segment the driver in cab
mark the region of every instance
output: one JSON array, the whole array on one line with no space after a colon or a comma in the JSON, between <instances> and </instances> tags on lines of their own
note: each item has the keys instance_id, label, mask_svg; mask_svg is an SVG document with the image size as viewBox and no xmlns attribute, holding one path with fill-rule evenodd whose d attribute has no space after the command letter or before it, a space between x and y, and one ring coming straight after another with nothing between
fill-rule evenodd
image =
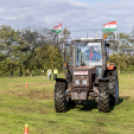
<instances>
[{"instance_id":1,"label":"driver in cab","mask_svg":"<svg viewBox=\"0 0 134 134\"><path fill-rule=\"evenodd\" d=\"M90 46L88 51L87 49L83 54L83 57L85 57L89 59L90 60L94 61L99 60L97 61L102 61L101 55L97 52L94 50L94 46Z\"/></svg>"}]
</instances>

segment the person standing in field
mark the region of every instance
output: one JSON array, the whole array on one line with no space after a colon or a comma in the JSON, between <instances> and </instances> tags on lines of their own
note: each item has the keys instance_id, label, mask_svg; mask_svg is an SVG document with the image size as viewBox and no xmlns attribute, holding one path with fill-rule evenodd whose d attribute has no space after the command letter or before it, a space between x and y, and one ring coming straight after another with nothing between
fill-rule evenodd
<instances>
[{"instance_id":1,"label":"person standing in field","mask_svg":"<svg viewBox=\"0 0 134 134\"><path fill-rule=\"evenodd\" d=\"M55 67L54 69L54 76L53 76L55 80L57 77L58 71Z\"/></svg>"},{"instance_id":2,"label":"person standing in field","mask_svg":"<svg viewBox=\"0 0 134 134\"><path fill-rule=\"evenodd\" d=\"M52 79L51 78L52 70L49 68L47 71L48 80Z\"/></svg>"}]
</instances>

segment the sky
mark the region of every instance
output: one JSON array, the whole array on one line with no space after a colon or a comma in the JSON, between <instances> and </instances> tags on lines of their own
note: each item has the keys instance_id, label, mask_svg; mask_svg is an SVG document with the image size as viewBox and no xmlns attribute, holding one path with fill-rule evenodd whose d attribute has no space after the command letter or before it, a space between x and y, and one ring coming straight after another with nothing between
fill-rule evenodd
<instances>
[{"instance_id":1,"label":"sky","mask_svg":"<svg viewBox=\"0 0 134 134\"><path fill-rule=\"evenodd\" d=\"M55 26L59 25L60 22L62 22L62 31L65 27L66 28L71 31L71 38L75 38L82 37L80 38L89 37L95 37L95 31L97 31L97 37L101 37L103 25L111 21L117 20L117 33L122 32L129 33L133 30L134 22L134 0L4 0L0 0L0 26L4 25L8 25L16 29L22 29L27 27L36 28L41 28L46 27L50 29L51 29Z\"/></svg>"}]
</instances>

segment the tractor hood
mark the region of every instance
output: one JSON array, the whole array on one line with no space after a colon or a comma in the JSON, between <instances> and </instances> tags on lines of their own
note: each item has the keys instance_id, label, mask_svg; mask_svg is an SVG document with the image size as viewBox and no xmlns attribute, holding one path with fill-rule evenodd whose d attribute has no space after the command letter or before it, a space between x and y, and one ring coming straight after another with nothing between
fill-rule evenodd
<instances>
[{"instance_id":1,"label":"tractor hood","mask_svg":"<svg viewBox=\"0 0 134 134\"><path fill-rule=\"evenodd\" d=\"M85 65L87 66L82 66L76 67L76 70L89 70L96 67L94 66L96 65Z\"/></svg>"}]
</instances>

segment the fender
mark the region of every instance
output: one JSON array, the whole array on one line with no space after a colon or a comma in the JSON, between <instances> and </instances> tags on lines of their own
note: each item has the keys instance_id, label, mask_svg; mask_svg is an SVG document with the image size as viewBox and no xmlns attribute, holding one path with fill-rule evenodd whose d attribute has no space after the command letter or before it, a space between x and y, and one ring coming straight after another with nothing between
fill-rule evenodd
<instances>
[{"instance_id":1,"label":"fender","mask_svg":"<svg viewBox=\"0 0 134 134\"><path fill-rule=\"evenodd\" d=\"M115 66L116 65L109 65L108 67L107 65L107 70L113 70Z\"/></svg>"},{"instance_id":2,"label":"fender","mask_svg":"<svg viewBox=\"0 0 134 134\"><path fill-rule=\"evenodd\" d=\"M56 78L56 80L55 78L56 82L60 82L65 83L66 87L67 90L68 86L68 83L66 79L62 78Z\"/></svg>"},{"instance_id":3,"label":"fender","mask_svg":"<svg viewBox=\"0 0 134 134\"><path fill-rule=\"evenodd\" d=\"M108 78L101 78L100 77L99 82L109 82L110 79Z\"/></svg>"},{"instance_id":4,"label":"fender","mask_svg":"<svg viewBox=\"0 0 134 134\"><path fill-rule=\"evenodd\" d=\"M67 80L63 78L56 78L56 80L55 78L56 82L63 82L67 83Z\"/></svg>"}]
</instances>

